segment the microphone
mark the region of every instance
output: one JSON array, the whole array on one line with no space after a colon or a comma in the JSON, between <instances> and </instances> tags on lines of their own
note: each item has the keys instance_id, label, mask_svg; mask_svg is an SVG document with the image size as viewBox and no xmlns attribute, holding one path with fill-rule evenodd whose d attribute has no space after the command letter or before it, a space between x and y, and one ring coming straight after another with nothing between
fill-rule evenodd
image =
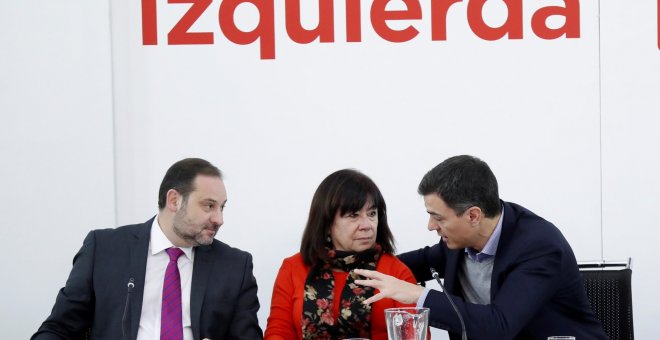
<instances>
[{"instance_id":1,"label":"microphone","mask_svg":"<svg viewBox=\"0 0 660 340\"><path fill-rule=\"evenodd\" d=\"M123 340L128 340L130 336L129 330L130 328L128 316L130 307L130 300L133 289L135 285L134 282L134 278L131 277L128 282L127 287L127 294L126 299L125 306L122 318L122 336Z\"/></svg>"},{"instance_id":2,"label":"microphone","mask_svg":"<svg viewBox=\"0 0 660 340\"><path fill-rule=\"evenodd\" d=\"M450 295L446 290L437 272L434 268L430 267L430 270L433 277L439 284L446 296L458 317L462 328L462 340L467 340L467 337L466 330L462 316L460 312L455 304L452 299Z\"/></svg>"}]
</instances>

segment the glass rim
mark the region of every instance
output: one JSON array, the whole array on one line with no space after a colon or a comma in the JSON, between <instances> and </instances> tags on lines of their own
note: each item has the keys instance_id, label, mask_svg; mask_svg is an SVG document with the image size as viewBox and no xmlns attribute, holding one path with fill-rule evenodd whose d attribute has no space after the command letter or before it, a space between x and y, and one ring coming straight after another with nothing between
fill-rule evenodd
<instances>
[{"instance_id":1,"label":"glass rim","mask_svg":"<svg viewBox=\"0 0 660 340\"><path fill-rule=\"evenodd\" d=\"M431 309L427 307L390 307L392 308L388 308L384 309L385 312L392 311L409 311L413 310L418 311L428 311Z\"/></svg>"}]
</instances>

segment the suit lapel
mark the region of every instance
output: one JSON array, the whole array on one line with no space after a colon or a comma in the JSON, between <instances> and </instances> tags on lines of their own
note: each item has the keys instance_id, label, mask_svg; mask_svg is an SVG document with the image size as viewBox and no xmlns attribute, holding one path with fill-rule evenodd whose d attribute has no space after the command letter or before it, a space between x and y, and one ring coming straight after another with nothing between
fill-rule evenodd
<instances>
[{"instance_id":1,"label":"suit lapel","mask_svg":"<svg viewBox=\"0 0 660 340\"><path fill-rule=\"evenodd\" d=\"M129 240L129 276L135 280L135 286L131 300L130 316L131 320L131 334L130 339L136 339L139 326L144 289L146 270L146 266L149 244L151 227L153 223L153 217L140 227L136 229L132 239Z\"/></svg>"},{"instance_id":2,"label":"suit lapel","mask_svg":"<svg viewBox=\"0 0 660 340\"><path fill-rule=\"evenodd\" d=\"M209 274L211 271L211 256L214 244L207 246L200 246L195 248L194 262L193 267L193 273L191 287L190 307L191 319L191 326L194 339L200 339L200 321L201 311L208 281Z\"/></svg>"},{"instance_id":3,"label":"suit lapel","mask_svg":"<svg viewBox=\"0 0 660 340\"><path fill-rule=\"evenodd\" d=\"M445 275L444 279L445 281L445 287L447 290L449 292L456 295L462 296L462 292L459 288L458 279L458 274L460 266L460 261L462 256L463 249L455 250L451 250L446 248L447 255L447 259Z\"/></svg>"},{"instance_id":4,"label":"suit lapel","mask_svg":"<svg viewBox=\"0 0 660 340\"><path fill-rule=\"evenodd\" d=\"M510 205L506 202L502 201L504 214L504 219L502 224L502 228L494 262L491 277L491 301L493 301L499 290L500 286L500 282L499 278L505 269L505 266L511 262L507 258L507 248L515 228L515 221L518 216L514 216L514 212Z\"/></svg>"}]
</instances>

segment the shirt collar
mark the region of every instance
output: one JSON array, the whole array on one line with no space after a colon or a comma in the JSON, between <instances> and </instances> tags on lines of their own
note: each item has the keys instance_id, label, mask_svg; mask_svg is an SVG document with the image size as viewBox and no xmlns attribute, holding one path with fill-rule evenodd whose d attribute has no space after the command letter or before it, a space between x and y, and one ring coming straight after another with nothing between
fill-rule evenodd
<instances>
[{"instance_id":1,"label":"shirt collar","mask_svg":"<svg viewBox=\"0 0 660 340\"><path fill-rule=\"evenodd\" d=\"M158 216L155 217L151 227L150 248L150 254L155 255L168 249L168 248L175 247L169 239L165 235L162 230L158 221ZM182 250L187 258L192 260L193 247L177 247Z\"/></svg>"},{"instance_id":2,"label":"shirt collar","mask_svg":"<svg viewBox=\"0 0 660 340\"><path fill-rule=\"evenodd\" d=\"M474 260L480 262L488 258L495 256L499 242L502 226L504 214L504 209L502 208L500 216L495 228L481 252L478 252L471 248L465 248L465 252Z\"/></svg>"}]
</instances>

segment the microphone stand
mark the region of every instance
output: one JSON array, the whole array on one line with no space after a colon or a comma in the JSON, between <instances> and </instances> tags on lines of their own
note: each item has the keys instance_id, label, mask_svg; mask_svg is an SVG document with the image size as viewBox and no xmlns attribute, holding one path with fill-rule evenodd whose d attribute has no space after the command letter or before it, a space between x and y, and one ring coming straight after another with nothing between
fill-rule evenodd
<instances>
[{"instance_id":1,"label":"microphone stand","mask_svg":"<svg viewBox=\"0 0 660 340\"><path fill-rule=\"evenodd\" d=\"M126 299L125 306L122 318L122 336L123 340L127 340L130 336L130 320L127 318L130 312L131 296L133 289L135 285L134 282L134 278L131 277L127 285L127 294Z\"/></svg>"},{"instance_id":2,"label":"microphone stand","mask_svg":"<svg viewBox=\"0 0 660 340\"><path fill-rule=\"evenodd\" d=\"M458 317L461 325L462 331L462 340L467 340L467 337L465 325L462 316L450 295L449 295L440 279L439 275L435 269L431 267L430 266L430 270L433 277L439 284L450 303Z\"/></svg>"}]
</instances>

